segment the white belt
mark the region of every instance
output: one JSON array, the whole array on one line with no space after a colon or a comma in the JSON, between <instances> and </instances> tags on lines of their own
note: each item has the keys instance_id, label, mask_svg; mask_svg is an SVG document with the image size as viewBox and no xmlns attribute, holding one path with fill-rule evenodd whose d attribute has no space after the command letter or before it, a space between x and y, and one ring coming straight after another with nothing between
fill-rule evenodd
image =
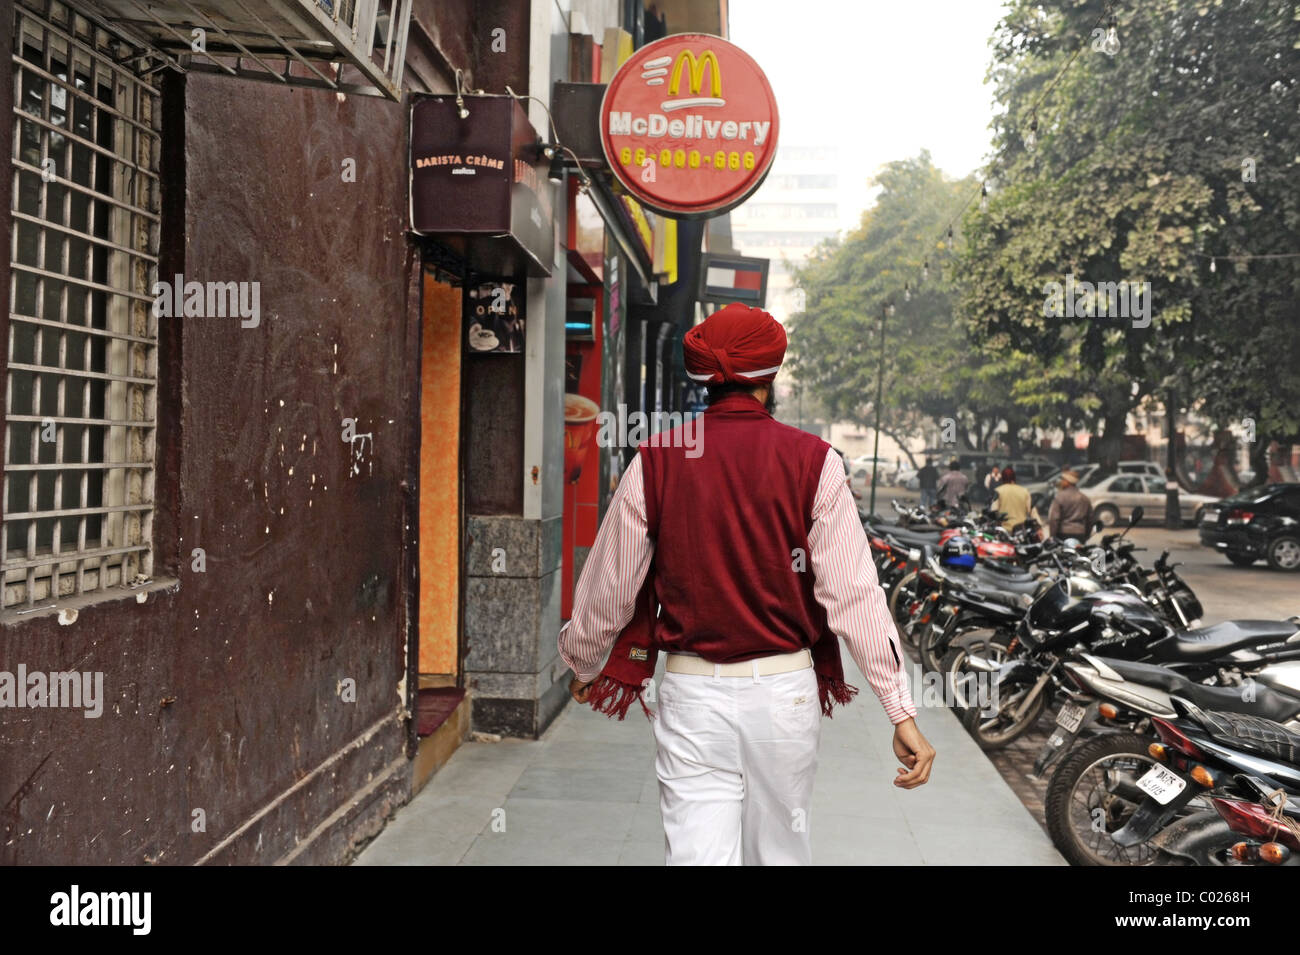
<instances>
[{"instance_id":1,"label":"white belt","mask_svg":"<svg viewBox=\"0 0 1300 955\"><path fill-rule=\"evenodd\" d=\"M710 676L745 677L772 675L796 671L812 667L811 653L807 648L790 653L769 655L738 663L716 664L694 655L674 653L667 654L665 669L669 672Z\"/></svg>"}]
</instances>

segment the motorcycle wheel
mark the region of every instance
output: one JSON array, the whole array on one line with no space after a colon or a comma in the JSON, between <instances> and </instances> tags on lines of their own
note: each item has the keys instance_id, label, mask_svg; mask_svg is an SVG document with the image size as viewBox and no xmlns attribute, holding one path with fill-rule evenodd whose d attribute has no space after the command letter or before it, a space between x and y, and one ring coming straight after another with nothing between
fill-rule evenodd
<instances>
[{"instance_id":1,"label":"motorcycle wheel","mask_svg":"<svg viewBox=\"0 0 1300 955\"><path fill-rule=\"evenodd\" d=\"M1125 848L1116 844L1110 835L1124 825L1145 799L1145 794L1135 786L1138 779L1157 762L1146 751L1152 739L1130 732L1103 733L1078 746L1066 755L1049 782L1044 805L1048 833L1057 850L1074 866L1136 866L1177 863L1174 859L1147 843Z\"/></svg>"},{"instance_id":2,"label":"motorcycle wheel","mask_svg":"<svg viewBox=\"0 0 1300 955\"><path fill-rule=\"evenodd\" d=\"M942 671L941 662L942 654L936 653L945 631L935 627L932 621L921 633L916 644L924 671Z\"/></svg>"},{"instance_id":3,"label":"motorcycle wheel","mask_svg":"<svg viewBox=\"0 0 1300 955\"><path fill-rule=\"evenodd\" d=\"M917 571L912 571L902 577L895 586L889 598L889 607L891 615L898 627L900 634L907 638L911 636L903 633L909 618L909 606L915 594L915 586L917 579Z\"/></svg>"},{"instance_id":4,"label":"motorcycle wheel","mask_svg":"<svg viewBox=\"0 0 1300 955\"><path fill-rule=\"evenodd\" d=\"M964 719L970 712L978 712L978 707L969 707L966 701L973 699L978 702L978 685L972 681L978 679L982 672L967 669L966 662L971 655L981 656L1000 664L1010 659L1008 638L994 630L981 628L970 630L955 638L939 662L938 670L942 675L947 700L956 713ZM1033 725L1031 719L1026 725ZM998 745L990 748L1002 748Z\"/></svg>"},{"instance_id":5,"label":"motorcycle wheel","mask_svg":"<svg viewBox=\"0 0 1300 955\"><path fill-rule=\"evenodd\" d=\"M1025 733L1037 723L1047 705L1049 693L1047 687L1043 688L1025 713L1017 720L1013 714L1023 701L1024 697L1032 688L1032 684L1009 694L1004 691L999 692L996 712L976 705L966 708L962 716L963 724L983 751L990 752L1005 748ZM1004 660L1010 657L1005 644L1000 645L990 639L984 651L996 659ZM1002 650L1001 658L996 655L997 648ZM955 653L964 648L959 647L950 653ZM955 661L950 661L950 665L960 665Z\"/></svg>"}]
</instances>

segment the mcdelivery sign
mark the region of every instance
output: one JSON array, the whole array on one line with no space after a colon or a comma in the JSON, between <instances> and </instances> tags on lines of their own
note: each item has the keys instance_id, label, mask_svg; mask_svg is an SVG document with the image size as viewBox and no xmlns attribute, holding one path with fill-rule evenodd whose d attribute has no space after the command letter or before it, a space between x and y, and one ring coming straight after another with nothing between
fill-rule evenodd
<instances>
[{"instance_id":1,"label":"mcdelivery sign","mask_svg":"<svg viewBox=\"0 0 1300 955\"><path fill-rule=\"evenodd\" d=\"M607 161L619 180L638 201L652 210L679 218L698 218L719 215L741 203L761 184L775 157L778 129L777 103L764 73L747 53L720 37L701 34L682 34L665 37L640 49L620 67L608 86L601 107L602 144Z\"/></svg>"}]
</instances>

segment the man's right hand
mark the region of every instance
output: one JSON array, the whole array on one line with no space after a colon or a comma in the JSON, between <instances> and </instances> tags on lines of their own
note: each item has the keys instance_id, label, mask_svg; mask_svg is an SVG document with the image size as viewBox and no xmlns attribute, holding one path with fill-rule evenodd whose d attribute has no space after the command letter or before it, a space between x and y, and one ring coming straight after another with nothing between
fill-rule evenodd
<instances>
[{"instance_id":1,"label":"man's right hand","mask_svg":"<svg viewBox=\"0 0 1300 955\"><path fill-rule=\"evenodd\" d=\"M587 703L593 681L584 682L575 676L571 681L569 686L570 692L574 700L581 704Z\"/></svg>"},{"instance_id":2,"label":"man's right hand","mask_svg":"<svg viewBox=\"0 0 1300 955\"><path fill-rule=\"evenodd\" d=\"M893 741L893 748L896 755L906 768L898 768L894 784L902 788L913 789L927 782L936 752L921 733L913 717L909 718L896 725Z\"/></svg>"}]
</instances>

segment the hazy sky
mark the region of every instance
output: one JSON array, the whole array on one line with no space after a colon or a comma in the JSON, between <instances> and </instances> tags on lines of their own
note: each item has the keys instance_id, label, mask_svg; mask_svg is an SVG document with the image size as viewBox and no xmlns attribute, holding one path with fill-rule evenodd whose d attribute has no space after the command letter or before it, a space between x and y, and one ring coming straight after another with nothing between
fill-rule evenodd
<instances>
[{"instance_id":1,"label":"hazy sky","mask_svg":"<svg viewBox=\"0 0 1300 955\"><path fill-rule=\"evenodd\" d=\"M730 0L730 39L751 54L765 71L777 96L783 144L841 145L846 223L854 223L871 196L865 182L881 164L929 149L937 166L956 178L977 169L989 147L992 94L984 79L990 56L988 41L1002 12L1003 0L780 0Z\"/></svg>"}]
</instances>

